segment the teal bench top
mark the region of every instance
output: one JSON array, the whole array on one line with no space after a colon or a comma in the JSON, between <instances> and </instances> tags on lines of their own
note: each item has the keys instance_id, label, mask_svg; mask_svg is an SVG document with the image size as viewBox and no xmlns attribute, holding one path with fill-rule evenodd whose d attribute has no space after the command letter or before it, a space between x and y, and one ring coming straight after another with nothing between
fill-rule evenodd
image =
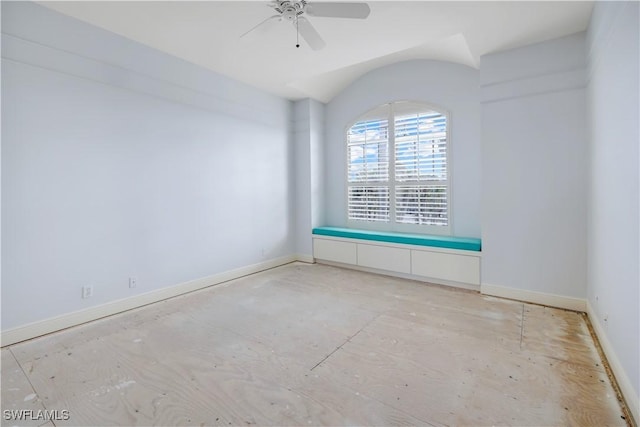
<instances>
[{"instance_id":1,"label":"teal bench top","mask_svg":"<svg viewBox=\"0 0 640 427\"><path fill-rule=\"evenodd\" d=\"M315 227L312 232L315 235L319 235L367 240L394 243L436 247L443 248L476 251L481 251L481 239L475 238L413 234L373 231L334 227Z\"/></svg>"}]
</instances>

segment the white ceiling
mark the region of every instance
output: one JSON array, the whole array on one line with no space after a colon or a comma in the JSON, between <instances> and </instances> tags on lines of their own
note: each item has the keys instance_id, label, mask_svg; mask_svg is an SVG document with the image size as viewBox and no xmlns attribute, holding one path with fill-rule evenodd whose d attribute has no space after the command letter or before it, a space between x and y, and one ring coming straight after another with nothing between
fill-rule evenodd
<instances>
[{"instance_id":1,"label":"white ceiling","mask_svg":"<svg viewBox=\"0 0 640 427\"><path fill-rule=\"evenodd\" d=\"M371 13L367 20L308 17L328 44L322 51L313 51L301 41L301 48L295 49L296 35L294 27L284 21L260 38L239 39L240 35L274 13L265 1L77 1L61 2L43 1L43 5L183 59L286 98L294 100L310 97L327 102L358 77L375 68L392 63L412 59L435 59L454 62L477 68L481 55L539 42L586 30L594 2L568 1L527 2L523 1L472 2L452 1L369 1Z\"/></svg>"}]
</instances>

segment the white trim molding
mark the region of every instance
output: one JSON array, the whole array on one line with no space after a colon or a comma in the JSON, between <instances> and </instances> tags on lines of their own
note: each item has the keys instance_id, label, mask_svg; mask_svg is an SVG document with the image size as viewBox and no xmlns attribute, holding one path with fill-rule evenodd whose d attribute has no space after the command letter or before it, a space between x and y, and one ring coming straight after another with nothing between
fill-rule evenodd
<instances>
[{"instance_id":1,"label":"white trim molding","mask_svg":"<svg viewBox=\"0 0 640 427\"><path fill-rule=\"evenodd\" d=\"M586 300L578 298L526 290L500 286L482 283L480 287L480 292L485 295L493 296L536 304L565 309L582 312L586 312Z\"/></svg>"},{"instance_id":2,"label":"white trim molding","mask_svg":"<svg viewBox=\"0 0 640 427\"><path fill-rule=\"evenodd\" d=\"M314 264L315 263L315 259L312 255L304 254L297 254L295 258L296 258L296 261L302 262L310 264Z\"/></svg>"},{"instance_id":3,"label":"white trim molding","mask_svg":"<svg viewBox=\"0 0 640 427\"><path fill-rule=\"evenodd\" d=\"M164 300L232 280L297 261L308 262L308 256L289 255L201 278L115 301L31 323L1 332L0 341L2 347L6 346L95 320Z\"/></svg>"},{"instance_id":4,"label":"white trim molding","mask_svg":"<svg viewBox=\"0 0 640 427\"><path fill-rule=\"evenodd\" d=\"M640 399L623 367L618 358L613 347L607 337L605 330L600 322L596 313L588 300L586 303L588 317L613 374L622 394L626 404L636 422L640 419Z\"/></svg>"}]
</instances>

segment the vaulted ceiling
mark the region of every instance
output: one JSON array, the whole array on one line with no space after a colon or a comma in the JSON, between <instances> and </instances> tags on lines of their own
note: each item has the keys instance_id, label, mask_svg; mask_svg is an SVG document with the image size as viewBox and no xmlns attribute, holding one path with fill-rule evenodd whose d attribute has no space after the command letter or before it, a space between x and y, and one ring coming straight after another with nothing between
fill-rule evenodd
<instances>
[{"instance_id":1,"label":"vaulted ceiling","mask_svg":"<svg viewBox=\"0 0 640 427\"><path fill-rule=\"evenodd\" d=\"M240 38L243 33L274 13L265 1L80 1L56 2L44 1L42 5L222 74L292 100L310 97L327 102L351 82L372 69L395 62L412 59L435 59L454 62L478 68L482 55L544 41L586 30L594 2L568 1L499 1L493 2L471 1L368 1L372 12L366 20L308 17L326 42L326 47L319 51L311 50L304 42L296 49L296 29L287 22L281 22L260 37Z\"/></svg>"}]
</instances>

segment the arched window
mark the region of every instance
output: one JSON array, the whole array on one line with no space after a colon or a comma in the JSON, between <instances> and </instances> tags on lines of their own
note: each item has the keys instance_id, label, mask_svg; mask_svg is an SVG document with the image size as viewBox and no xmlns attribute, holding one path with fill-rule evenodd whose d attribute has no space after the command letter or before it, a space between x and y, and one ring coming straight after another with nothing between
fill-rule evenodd
<instances>
[{"instance_id":1,"label":"arched window","mask_svg":"<svg viewBox=\"0 0 640 427\"><path fill-rule=\"evenodd\" d=\"M448 121L448 113L428 105L402 101L383 105L361 116L346 132L347 154L347 214L349 226L355 227L394 231L403 231L439 234L450 234L450 195Z\"/></svg>"}]
</instances>

